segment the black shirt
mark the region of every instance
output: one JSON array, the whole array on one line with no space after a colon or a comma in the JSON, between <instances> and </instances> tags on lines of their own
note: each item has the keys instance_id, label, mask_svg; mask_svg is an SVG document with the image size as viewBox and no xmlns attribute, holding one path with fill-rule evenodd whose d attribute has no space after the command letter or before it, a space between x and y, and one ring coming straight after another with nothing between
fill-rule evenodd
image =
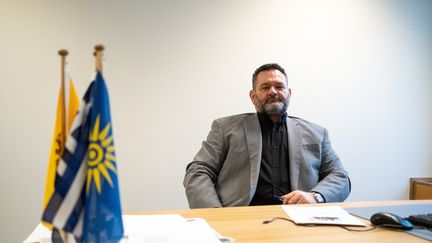
<instances>
[{"instance_id":1,"label":"black shirt","mask_svg":"<svg viewBox=\"0 0 432 243\"><path fill-rule=\"evenodd\" d=\"M255 194L250 204L251 205L260 205L281 204L281 201L277 198L290 192L291 188L289 174L289 163L288 140L286 121L287 114L285 113L281 116L281 120L277 123L273 123L269 116L264 113L258 113L257 112L261 128L262 138L262 154L261 163L258 182Z\"/></svg>"}]
</instances>

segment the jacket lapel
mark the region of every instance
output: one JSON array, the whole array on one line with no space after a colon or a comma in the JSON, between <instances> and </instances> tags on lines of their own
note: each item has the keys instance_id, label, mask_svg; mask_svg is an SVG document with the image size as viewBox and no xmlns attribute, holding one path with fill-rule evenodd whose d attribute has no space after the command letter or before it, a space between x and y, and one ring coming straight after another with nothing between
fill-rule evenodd
<instances>
[{"instance_id":1,"label":"jacket lapel","mask_svg":"<svg viewBox=\"0 0 432 243\"><path fill-rule=\"evenodd\" d=\"M252 197L255 193L259 175L262 145L261 131L259 121L256 113L248 117L245 121L243 125L244 130L246 138L247 147L249 154L249 158L251 171L250 175L251 189L250 200L252 200Z\"/></svg>"},{"instance_id":2,"label":"jacket lapel","mask_svg":"<svg viewBox=\"0 0 432 243\"><path fill-rule=\"evenodd\" d=\"M291 186L291 190L297 190L298 188L299 175L301 163L302 153L301 149L302 141L302 128L298 125L296 121L287 117L286 121L287 125L288 140L289 162L290 178Z\"/></svg>"}]
</instances>

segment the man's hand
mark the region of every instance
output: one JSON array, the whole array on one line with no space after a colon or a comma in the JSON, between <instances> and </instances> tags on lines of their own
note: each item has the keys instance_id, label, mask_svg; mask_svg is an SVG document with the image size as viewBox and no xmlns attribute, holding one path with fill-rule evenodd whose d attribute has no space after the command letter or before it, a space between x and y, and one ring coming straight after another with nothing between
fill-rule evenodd
<instances>
[{"instance_id":1,"label":"man's hand","mask_svg":"<svg viewBox=\"0 0 432 243\"><path fill-rule=\"evenodd\" d=\"M299 191L301 190L295 190L281 197L283 200L283 204L303 204L316 203L313 193L309 192Z\"/></svg>"}]
</instances>

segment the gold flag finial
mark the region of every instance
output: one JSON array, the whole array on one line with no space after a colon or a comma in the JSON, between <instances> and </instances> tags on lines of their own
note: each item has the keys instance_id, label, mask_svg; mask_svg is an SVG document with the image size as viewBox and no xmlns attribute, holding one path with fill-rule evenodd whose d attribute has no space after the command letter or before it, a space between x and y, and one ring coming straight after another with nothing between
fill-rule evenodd
<instances>
[{"instance_id":1,"label":"gold flag finial","mask_svg":"<svg viewBox=\"0 0 432 243\"><path fill-rule=\"evenodd\" d=\"M95 61L96 71L102 72L102 60L103 52L105 48L103 45L99 44L94 47L95 50L93 54L95 57Z\"/></svg>"}]
</instances>

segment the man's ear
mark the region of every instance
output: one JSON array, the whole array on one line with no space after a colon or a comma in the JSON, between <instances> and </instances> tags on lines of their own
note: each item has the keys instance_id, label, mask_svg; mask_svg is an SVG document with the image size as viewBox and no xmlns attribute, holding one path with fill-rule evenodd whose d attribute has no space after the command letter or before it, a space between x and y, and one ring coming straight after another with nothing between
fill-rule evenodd
<instances>
[{"instance_id":1,"label":"man's ear","mask_svg":"<svg viewBox=\"0 0 432 243\"><path fill-rule=\"evenodd\" d=\"M256 96L256 94L254 90L250 90L249 95L252 102L253 104Z\"/></svg>"}]
</instances>

